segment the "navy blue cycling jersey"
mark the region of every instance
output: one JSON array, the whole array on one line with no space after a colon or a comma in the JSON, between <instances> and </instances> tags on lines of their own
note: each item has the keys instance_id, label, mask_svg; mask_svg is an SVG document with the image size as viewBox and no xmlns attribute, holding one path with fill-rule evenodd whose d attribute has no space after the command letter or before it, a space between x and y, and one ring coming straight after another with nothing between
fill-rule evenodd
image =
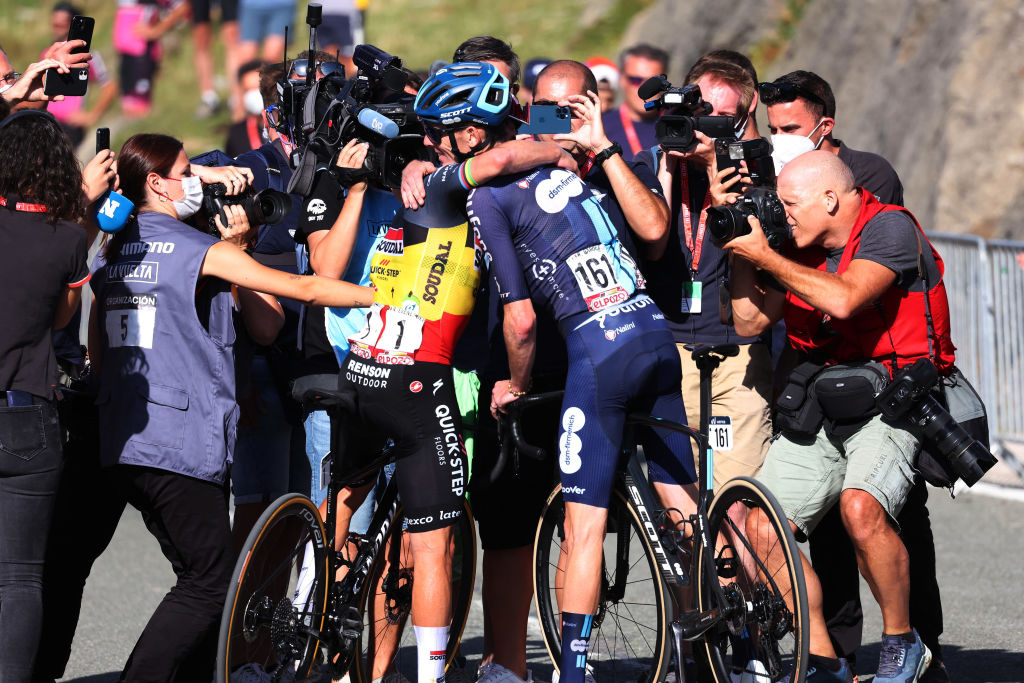
<instances>
[{"instance_id":1,"label":"navy blue cycling jersey","mask_svg":"<svg viewBox=\"0 0 1024 683\"><path fill-rule=\"evenodd\" d=\"M617 211L608 210L612 197L566 170L547 166L530 173L502 177L470 193L467 208L471 223L484 246L501 304L528 299L554 316L564 332L567 321L581 314L595 313L625 302L646 286L629 248L630 242Z\"/></svg>"}]
</instances>

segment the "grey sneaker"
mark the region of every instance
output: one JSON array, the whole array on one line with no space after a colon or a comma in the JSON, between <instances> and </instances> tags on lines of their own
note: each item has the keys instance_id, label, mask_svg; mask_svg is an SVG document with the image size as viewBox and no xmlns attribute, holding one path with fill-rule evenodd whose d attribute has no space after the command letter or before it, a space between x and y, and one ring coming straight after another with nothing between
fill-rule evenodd
<instances>
[{"instance_id":1,"label":"grey sneaker","mask_svg":"<svg viewBox=\"0 0 1024 683\"><path fill-rule=\"evenodd\" d=\"M914 629L913 633L915 638L913 643L908 642L901 636L883 635L879 659L879 665L874 679L874 683L915 683L928 668L931 661L931 653Z\"/></svg>"},{"instance_id":2,"label":"grey sneaker","mask_svg":"<svg viewBox=\"0 0 1024 683\"><path fill-rule=\"evenodd\" d=\"M511 671L501 665L494 662L489 662L478 668L476 683L534 683L532 672L528 668L526 680L521 678Z\"/></svg>"}]
</instances>

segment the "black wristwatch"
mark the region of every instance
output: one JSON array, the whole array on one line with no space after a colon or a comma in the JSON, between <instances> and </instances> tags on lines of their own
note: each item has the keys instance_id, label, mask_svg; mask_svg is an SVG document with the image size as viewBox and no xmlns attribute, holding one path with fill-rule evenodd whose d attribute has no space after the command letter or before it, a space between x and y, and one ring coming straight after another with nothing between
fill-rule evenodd
<instances>
[{"instance_id":1,"label":"black wristwatch","mask_svg":"<svg viewBox=\"0 0 1024 683\"><path fill-rule=\"evenodd\" d=\"M613 155L617 154L621 155L623 150L618 142L612 142L612 144L600 152L596 154L593 161L594 165L600 166Z\"/></svg>"}]
</instances>

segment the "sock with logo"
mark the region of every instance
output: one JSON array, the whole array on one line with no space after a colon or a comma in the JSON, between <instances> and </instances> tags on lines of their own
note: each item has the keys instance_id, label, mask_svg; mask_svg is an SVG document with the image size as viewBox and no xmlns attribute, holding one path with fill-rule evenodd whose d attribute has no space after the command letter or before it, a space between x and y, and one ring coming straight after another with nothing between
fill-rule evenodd
<instances>
[{"instance_id":1,"label":"sock with logo","mask_svg":"<svg viewBox=\"0 0 1024 683\"><path fill-rule=\"evenodd\" d=\"M837 658L832 658L811 654L809 657L809 663L814 666L832 672L837 672L841 669L842 661Z\"/></svg>"},{"instance_id":2,"label":"sock with logo","mask_svg":"<svg viewBox=\"0 0 1024 683\"><path fill-rule=\"evenodd\" d=\"M593 615L562 612L562 623L561 654L559 676L560 683L584 683L586 671L586 659L588 644L592 629Z\"/></svg>"},{"instance_id":3,"label":"sock with logo","mask_svg":"<svg viewBox=\"0 0 1024 683\"><path fill-rule=\"evenodd\" d=\"M417 644L418 660L418 683L443 683L446 661L446 649L450 627L426 627L414 626Z\"/></svg>"}]
</instances>

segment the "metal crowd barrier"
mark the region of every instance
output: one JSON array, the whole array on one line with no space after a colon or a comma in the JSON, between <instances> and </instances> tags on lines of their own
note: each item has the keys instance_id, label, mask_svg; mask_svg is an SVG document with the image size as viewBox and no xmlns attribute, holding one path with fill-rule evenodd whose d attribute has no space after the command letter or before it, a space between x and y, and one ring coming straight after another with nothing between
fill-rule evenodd
<instances>
[{"instance_id":1,"label":"metal crowd barrier","mask_svg":"<svg viewBox=\"0 0 1024 683\"><path fill-rule=\"evenodd\" d=\"M952 338L957 348L957 363L981 394L988 410L993 451L1009 442L1024 443L1024 242L997 240L987 241L979 237L947 234L930 234L929 239L939 251L945 263L945 284L950 306ZM1007 462L1024 479L1024 472L1016 458L1006 457Z\"/></svg>"}]
</instances>

